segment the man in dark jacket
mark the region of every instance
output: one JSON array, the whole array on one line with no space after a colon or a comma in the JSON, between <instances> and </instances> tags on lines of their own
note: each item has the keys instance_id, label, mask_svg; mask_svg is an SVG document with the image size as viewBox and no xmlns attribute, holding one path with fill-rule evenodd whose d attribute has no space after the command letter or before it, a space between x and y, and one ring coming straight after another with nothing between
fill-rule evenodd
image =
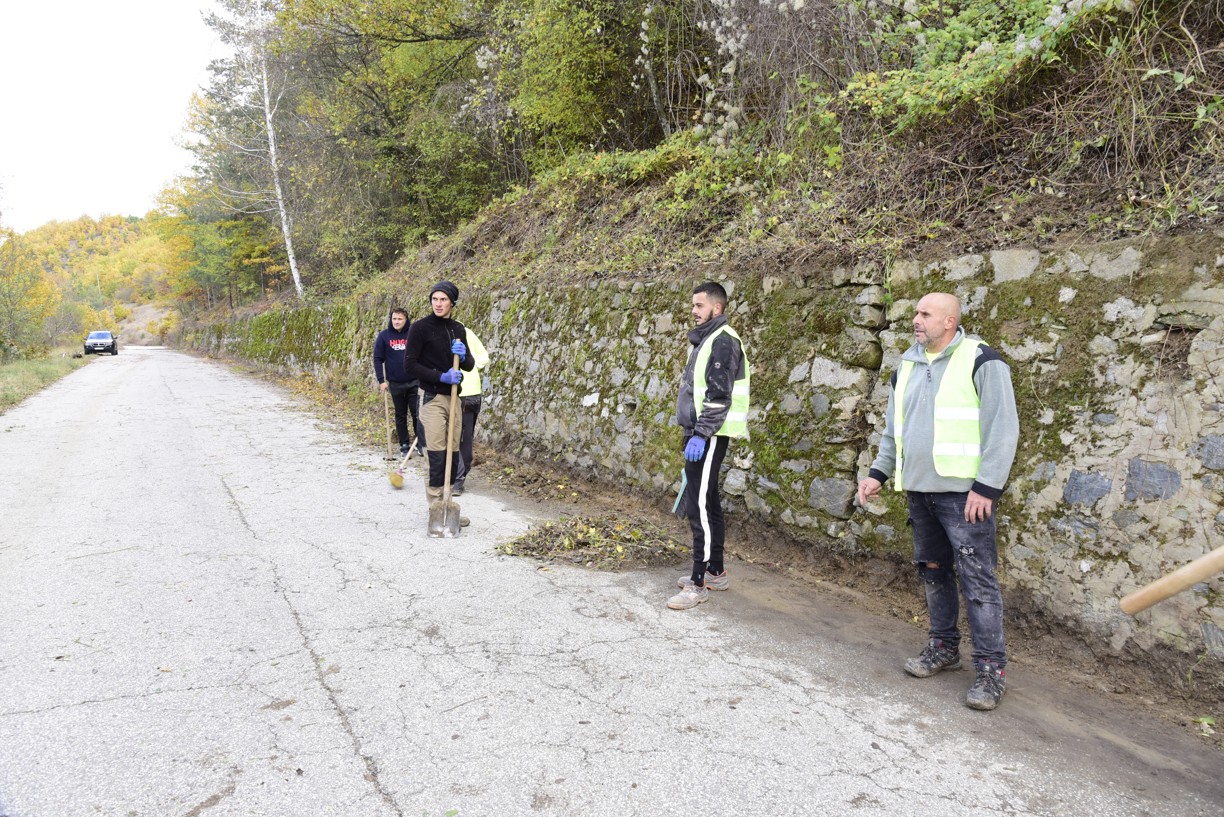
<instances>
[{"instance_id":1,"label":"man in dark jacket","mask_svg":"<svg viewBox=\"0 0 1224 817\"><path fill-rule=\"evenodd\" d=\"M697 286L692 295L692 316L696 327L687 334L692 348L681 382L676 418L684 433L683 448L685 460L685 505L693 536L693 564L691 574L678 579L680 591L667 601L668 608L680 610L692 608L708 599L708 589L725 590L730 586L724 563L724 520L719 489L720 470L731 438L746 438L750 390L750 367L740 339L723 314L728 300L724 287L714 281Z\"/></svg>"},{"instance_id":2,"label":"man in dark jacket","mask_svg":"<svg viewBox=\"0 0 1224 817\"><path fill-rule=\"evenodd\" d=\"M423 437L418 414L418 381L408 374L405 364L409 323L408 313L402 308L396 307L391 311L387 328L380 332L375 341L373 353L374 372L381 391L389 392L394 404L394 415L401 456L407 456L411 443L406 414L411 413L413 420L413 432L416 437L418 453L424 454L421 445Z\"/></svg>"},{"instance_id":3,"label":"man in dark jacket","mask_svg":"<svg viewBox=\"0 0 1224 817\"><path fill-rule=\"evenodd\" d=\"M407 337L406 367L409 375L417 379L422 394L420 416L424 429L429 467L427 482L427 494L430 501L442 498L446 478L445 467L447 445L453 453L458 451L462 425L461 416L456 416L449 441L447 437L451 386L461 383L462 373L453 367L453 355L459 355L461 370L471 372L476 362L466 347L466 328L451 317L459 292L456 284L443 280L433 286L430 292L431 314L413 323ZM459 457L452 455L450 481L454 481Z\"/></svg>"}]
</instances>

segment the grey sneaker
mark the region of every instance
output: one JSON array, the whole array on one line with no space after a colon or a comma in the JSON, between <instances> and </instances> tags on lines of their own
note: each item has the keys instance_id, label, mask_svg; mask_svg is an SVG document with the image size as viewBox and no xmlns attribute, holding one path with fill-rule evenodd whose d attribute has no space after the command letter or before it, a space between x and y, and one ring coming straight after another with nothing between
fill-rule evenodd
<instances>
[{"instance_id":1,"label":"grey sneaker","mask_svg":"<svg viewBox=\"0 0 1224 817\"><path fill-rule=\"evenodd\" d=\"M927 678L943 670L961 668L961 663L958 648L946 646L942 640L930 639L928 645L919 656L907 660L904 667L905 671L912 676L920 678Z\"/></svg>"},{"instance_id":2,"label":"grey sneaker","mask_svg":"<svg viewBox=\"0 0 1224 817\"><path fill-rule=\"evenodd\" d=\"M717 591L724 591L729 589L729 574L725 571L720 574L715 574L707 572L704 578L704 585L707 589ZM683 589L686 583L691 581L691 575L683 575L678 578L676 583L679 588Z\"/></svg>"},{"instance_id":3,"label":"grey sneaker","mask_svg":"<svg viewBox=\"0 0 1224 817\"><path fill-rule=\"evenodd\" d=\"M967 706L976 710L992 710L996 708L1005 692L1005 670L996 663L991 661L980 661L976 667L976 679L967 694L966 701Z\"/></svg>"},{"instance_id":4,"label":"grey sneaker","mask_svg":"<svg viewBox=\"0 0 1224 817\"><path fill-rule=\"evenodd\" d=\"M452 486L452 496L461 496L464 492L464 480L459 480L454 482Z\"/></svg>"},{"instance_id":5,"label":"grey sneaker","mask_svg":"<svg viewBox=\"0 0 1224 817\"><path fill-rule=\"evenodd\" d=\"M683 588L668 600L667 605L670 609L679 610L690 609L707 600L710 592L704 587L698 587L690 580L685 581Z\"/></svg>"}]
</instances>

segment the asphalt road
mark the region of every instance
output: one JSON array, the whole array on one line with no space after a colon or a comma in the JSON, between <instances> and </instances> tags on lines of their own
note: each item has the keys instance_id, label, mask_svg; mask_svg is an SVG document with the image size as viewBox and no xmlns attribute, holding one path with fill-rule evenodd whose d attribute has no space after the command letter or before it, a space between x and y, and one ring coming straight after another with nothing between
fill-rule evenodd
<instances>
[{"instance_id":1,"label":"asphalt road","mask_svg":"<svg viewBox=\"0 0 1224 817\"><path fill-rule=\"evenodd\" d=\"M899 670L903 659L921 647L921 633L764 572L742 567L729 590L691 612L667 611L673 571L598 574L495 554L493 545L527 529L538 509L473 489L459 500L473 524L454 540L428 538L422 479L412 473L403 492L390 489L379 452L362 449L279 389L220 364L160 349L125 348L120 356L100 358L0 417L0 813L5 817L264 815L276 817L513 817L517 815L723 815L739 817L806 815L1213 815L1224 814L1221 753L1170 726L1012 664L1008 697L996 713L974 713L961 705L968 671L917 681Z\"/></svg>"}]
</instances>

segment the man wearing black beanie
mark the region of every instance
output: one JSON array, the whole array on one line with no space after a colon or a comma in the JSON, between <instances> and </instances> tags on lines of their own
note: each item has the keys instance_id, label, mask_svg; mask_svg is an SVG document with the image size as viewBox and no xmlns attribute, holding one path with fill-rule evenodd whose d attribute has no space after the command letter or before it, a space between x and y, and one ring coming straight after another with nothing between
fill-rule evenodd
<instances>
[{"instance_id":1,"label":"man wearing black beanie","mask_svg":"<svg viewBox=\"0 0 1224 817\"><path fill-rule=\"evenodd\" d=\"M463 374L452 366L454 354L459 356L461 370L471 371L476 363L467 348L466 328L451 317L459 293L457 285L443 279L430 289L431 314L412 323L407 338L408 351L405 362L408 373L419 381L421 392L420 418L424 427L428 461L427 496L431 502L442 498L446 479L445 468L447 444L454 453L459 450L461 416L456 416L449 441L447 435L450 405L449 397L451 386L460 382ZM453 454L450 479L453 483L459 458Z\"/></svg>"}]
</instances>

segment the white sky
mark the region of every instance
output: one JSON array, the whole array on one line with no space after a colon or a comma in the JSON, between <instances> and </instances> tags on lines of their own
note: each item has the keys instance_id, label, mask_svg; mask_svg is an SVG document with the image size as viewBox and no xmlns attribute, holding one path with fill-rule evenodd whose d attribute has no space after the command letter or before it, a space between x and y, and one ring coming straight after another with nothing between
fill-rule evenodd
<instances>
[{"instance_id":1,"label":"white sky","mask_svg":"<svg viewBox=\"0 0 1224 817\"><path fill-rule=\"evenodd\" d=\"M225 49L202 21L202 10L211 9L210 0L0 0L0 224L23 232L53 220L70 221L85 215L145 215L163 188L190 169L191 155L181 147L190 98L207 80L208 61L225 55Z\"/></svg>"}]
</instances>

